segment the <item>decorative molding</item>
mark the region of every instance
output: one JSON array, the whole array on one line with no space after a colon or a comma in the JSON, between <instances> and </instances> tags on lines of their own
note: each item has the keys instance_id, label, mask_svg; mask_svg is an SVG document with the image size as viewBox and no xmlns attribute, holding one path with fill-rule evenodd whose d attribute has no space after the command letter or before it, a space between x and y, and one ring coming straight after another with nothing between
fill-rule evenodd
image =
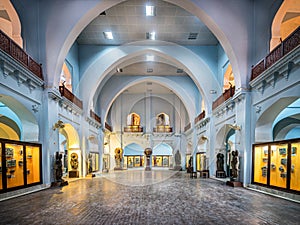
<instances>
[{"instance_id":1,"label":"decorative molding","mask_svg":"<svg viewBox=\"0 0 300 225\"><path fill-rule=\"evenodd\" d=\"M81 109L76 105L67 99L68 98L62 97L63 98L59 100L59 105L63 108L64 108L68 111L72 112L73 114L78 116L83 114L83 110Z\"/></svg>"},{"instance_id":2,"label":"decorative molding","mask_svg":"<svg viewBox=\"0 0 300 225\"><path fill-rule=\"evenodd\" d=\"M32 105L32 110L35 114L36 113L40 110L39 109L40 106L36 104L34 105Z\"/></svg>"},{"instance_id":3,"label":"decorative molding","mask_svg":"<svg viewBox=\"0 0 300 225\"><path fill-rule=\"evenodd\" d=\"M57 102L61 100L62 98L58 90L53 88L48 90L48 94L49 98L50 98L55 101Z\"/></svg>"},{"instance_id":4,"label":"decorative molding","mask_svg":"<svg viewBox=\"0 0 300 225\"><path fill-rule=\"evenodd\" d=\"M89 124L97 129L100 129L101 128L101 124L95 120L95 119L90 117L86 117L86 120Z\"/></svg>"},{"instance_id":5,"label":"decorative molding","mask_svg":"<svg viewBox=\"0 0 300 225\"><path fill-rule=\"evenodd\" d=\"M23 66L22 65L22 64L10 56L6 53L4 51L0 50L0 67L3 73L4 78L6 78L10 76L15 78L19 86L22 84L28 87L31 93L34 89L38 87L42 88L44 85L44 81L39 78L29 70Z\"/></svg>"},{"instance_id":6,"label":"decorative molding","mask_svg":"<svg viewBox=\"0 0 300 225\"><path fill-rule=\"evenodd\" d=\"M223 116L225 113L229 111L234 109L235 108L235 104L234 97L231 97L222 104L215 109L213 111L213 115L217 117Z\"/></svg>"},{"instance_id":7,"label":"decorative molding","mask_svg":"<svg viewBox=\"0 0 300 225\"><path fill-rule=\"evenodd\" d=\"M298 47L280 59L269 68L267 69L263 72L257 77L249 83L252 88L256 89L262 93L260 94L263 94L266 88L269 87L275 88L275 87L279 80L284 79L288 81L290 73L290 72L294 67L299 66L300 62L300 46L298 46Z\"/></svg>"}]
</instances>

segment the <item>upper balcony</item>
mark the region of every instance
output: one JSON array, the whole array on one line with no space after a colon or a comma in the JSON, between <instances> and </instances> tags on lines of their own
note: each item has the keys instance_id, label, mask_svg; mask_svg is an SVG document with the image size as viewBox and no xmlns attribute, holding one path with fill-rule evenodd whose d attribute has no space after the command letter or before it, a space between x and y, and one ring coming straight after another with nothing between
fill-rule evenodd
<instances>
[{"instance_id":1,"label":"upper balcony","mask_svg":"<svg viewBox=\"0 0 300 225\"><path fill-rule=\"evenodd\" d=\"M0 49L2 50L14 59L18 61L24 67L30 71L37 77L42 80L44 80L43 77L41 64L39 64L32 59L21 47L12 40L1 30L0 31Z\"/></svg>"},{"instance_id":2,"label":"upper balcony","mask_svg":"<svg viewBox=\"0 0 300 225\"><path fill-rule=\"evenodd\" d=\"M61 86L59 86L59 91L62 97L64 97L79 108L81 111L83 108L83 104L81 100L79 99L70 91L63 85Z\"/></svg>"},{"instance_id":3,"label":"upper balcony","mask_svg":"<svg viewBox=\"0 0 300 225\"><path fill-rule=\"evenodd\" d=\"M280 44L274 49L264 58L253 67L252 66L251 77L251 81L255 79L260 76L263 72L269 68L274 64L293 50L298 46L300 45L300 26L291 34Z\"/></svg>"},{"instance_id":4,"label":"upper balcony","mask_svg":"<svg viewBox=\"0 0 300 225\"><path fill-rule=\"evenodd\" d=\"M215 100L212 105L212 108L214 111L217 107L221 105L229 99L235 94L235 86L231 86L230 88L225 90L224 93Z\"/></svg>"}]
</instances>

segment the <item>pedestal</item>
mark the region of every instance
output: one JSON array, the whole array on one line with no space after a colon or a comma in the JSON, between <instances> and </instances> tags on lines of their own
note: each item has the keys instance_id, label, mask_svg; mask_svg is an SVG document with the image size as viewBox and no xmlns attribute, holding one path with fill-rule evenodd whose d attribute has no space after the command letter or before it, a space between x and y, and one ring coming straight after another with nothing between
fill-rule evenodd
<instances>
[{"instance_id":1,"label":"pedestal","mask_svg":"<svg viewBox=\"0 0 300 225\"><path fill-rule=\"evenodd\" d=\"M79 178L79 171L69 171L69 178Z\"/></svg>"},{"instance_id":2,"label":"pedestal","mask_svg":"<svg viewBox=\"0 0 300 225\"><path fill-rule=\"evenodd\" d=\"M151 171L150 162L151 155L152 153L152 149L150 148L146 148L144 152L146 156L146 166L145 171Z\"/></svg>"},{"instance_id":3,"label":"pedestal","mask_svg":"<svg viewBox=\"0 0 300 225\"><path fill-rule=\"evenodd\" d=\"M228 181L227 180L226 185L233 187L243 187L243 186L242 182L236 181Z\"/></svg>"},{"instance_id":4,"label":"pedestal","mask_svg":"<svg viewBox=\"0 0 300 225\"><path fill-rule=\"evenodd\" d=\"M216 177L219 178L225 178L226 177L225 172L226 171L216 171Z\"/></svg>"}]
</instances>

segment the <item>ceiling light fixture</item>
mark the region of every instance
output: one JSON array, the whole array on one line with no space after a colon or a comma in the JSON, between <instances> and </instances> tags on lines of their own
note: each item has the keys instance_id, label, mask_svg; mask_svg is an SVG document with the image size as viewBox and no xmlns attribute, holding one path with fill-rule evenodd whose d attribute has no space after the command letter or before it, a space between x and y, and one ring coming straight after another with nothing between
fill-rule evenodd
<instances>
[{"instance_id":1,"label":"ceiling light fixture","mask_svg":"<svg viewBox=\"0 0 300 225\"><path fill-rule=\"evenodd\" d=\"M113 40L114 39L112 33L113 32L103 32L105 38L109 40Z\"/></svg>"},{"instance_id":2,"label":"ceiling light fixture","mask_svg":"<svg viewBox=\"0 0 300 225\"><path fill-rule=\"evenodd\" d=\"M147 5L146 6L146 16L155 16L155 6Z\"/></svg>"},{"instance_id":3,"label":"ceiling light fixture","mask_svg":"<svg viewBox=\"0 0 300 225\"><path fill-rule=\"evenodd\" d=\"M146 55L146 61L154 61L154 55Z\"/></svg>"},{"instance_id":4,"label":"ceiling light fixture","mask_svg":"<svg viewBox=\"0 0 300 225\"><path fill-rule=\"evenodd\" d=\"M147 32L146 35L146 39L155 40L156 38L156 32Z\"/></svg>"}]
</instances>

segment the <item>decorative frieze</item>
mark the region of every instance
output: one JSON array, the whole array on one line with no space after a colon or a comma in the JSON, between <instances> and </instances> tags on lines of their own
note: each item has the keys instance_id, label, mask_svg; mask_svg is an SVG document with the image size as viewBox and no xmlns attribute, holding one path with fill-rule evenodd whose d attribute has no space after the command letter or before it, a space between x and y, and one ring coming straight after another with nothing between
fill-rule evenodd
<instances>
[{"instance_id":1,"label":"decorative frieze","mask_svg":"<svg viewBox=\"0 0 300 225\"><path fill-rule=\"evenodd\" d=\"M89 124L97 129L100 129L101 125L100 123L93 118L91 117L86 117L86 120Z\"/></svg>"}]
</instances>

